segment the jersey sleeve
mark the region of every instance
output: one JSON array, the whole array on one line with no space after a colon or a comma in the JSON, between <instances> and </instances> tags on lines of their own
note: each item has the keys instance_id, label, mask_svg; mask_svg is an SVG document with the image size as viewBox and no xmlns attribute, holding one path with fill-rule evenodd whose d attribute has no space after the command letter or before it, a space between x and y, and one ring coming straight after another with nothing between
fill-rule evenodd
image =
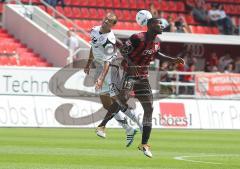
<instances>
[{"instance_id":1,"label":"jersey sleeve","mask_svg":"<svg viewBox=\"0 0 240 169\"><path fill-rule=\"evenodd\" d=\"M122 52L120 53L124 56L126 56L132 53L133 50L139 45L140 41L140 39L137 34L132 35L126 42L125 42L120 51Z\"/></svg>"}]
</instances>

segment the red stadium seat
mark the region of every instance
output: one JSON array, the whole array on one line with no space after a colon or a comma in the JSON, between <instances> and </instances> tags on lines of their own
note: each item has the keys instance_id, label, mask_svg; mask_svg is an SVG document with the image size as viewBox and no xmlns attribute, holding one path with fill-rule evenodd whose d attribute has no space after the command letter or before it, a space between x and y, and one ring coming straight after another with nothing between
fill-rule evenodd
<instances>
[{"instance_id":1,"label":"red stadium seat","mask_svg":"<svg viewBox=\"0 0 240 169\"><path fill-rule=\"evenodd\" d=\"M125 20L131 20L132 18L131 19L131 14L129 10L123 10L124 21Z\"/></svg>"},{"instance_id":2,"label":"red stadium seat","mask_svg":"<svg viewBox=\"0 0 240 169\"><path fill-rule=\"evenodd\" d=\"M177 7L175 2L173 1L169 1L168 4L168 9L166 10L173 11L177 11ZM167 5L167 4L166 3L166 5Z\"/></svg>"},{"instance_id":3,"label":"red stadium seat","mask_svg":"<svg viewBox=\"0 0 240 169\"><path fill-rule=\"evenodd\" d=\"M4 56L0 56L0 65L8 65L9 63L9 57Z\"/></svg>"},{"instance_id":4,"label":"red stadium seat","mask_svg":"<svg viewBox=\"0 0 240 169\"><path fill-rule=\"evenodd\" d=\"M169 7L167 1L162 1L160 4L160 10L164 11L168 11L169 9ZM158 3L159 3L159 2L158 1Z\"/></svg>"},{"instance_id":5,"label":"red stadium seat","mask_svg":"<svg viewBox=\"0 0 240 169\"><path fill-rule=\"evenodd\" d=\"M120 8L121 7L121 3L120 0L113 0L113 7L116 8Z\"/></svg>"},{"instance_id":6,"label":"red stadium seat","mask_svg":"<svg viewBox=\"0 0 240 169\"><path fill-rule=\"evenodd\" d=\"M144 9L148 8L145 2L143 1L137 1L137 8L140 9Z\"/></svg>"},{"instance_id":7,"label":"red stadium seat","mask_svg":"<svg viewBox=\"0 0 240 169\"><path fill-rule=\"evenodd\" d=\"M129 8L129 4L128 0L121 0L121 8Z\"/></svg>"},{"instance_id":8,"label":"red stadium seat","mask_svg":"<svg viewBox=\"0 0 240 169\"><path fill-rule=\"evenodd\" d=\"M90 16L88 8L81 8L81 13L83 18L88 18L86 19L90 18Z\"/></svg>"},{"instance_id":9,"label":"red stadium seat","mask_svg":"<svg viewBox=\"0 0 240 169\"><path fill-rule=\"evenodd\" d=\"M124 20L124 16L123 15L122 10L120 10L116 9L115 12L115 13L117 16L119 20Z\"/></svg>"},{"instance_id":10,"label":"red stadium seat","mask_svg":"<svg viewBox=\"0 0 240 169\"><path fill-rule=\"evenodd\" d=\"M71 0L74 1L78 1L74 3L78 3L78 6L82 6L80 7L84 6L88 6L88 0Z\"/></svg>"},{"instance_id":11,"label":"red stadium seat","mask_svg":"<svg viewBox=\"0 0 240 169\"><path fill-rule=\"evenodd\" d=\"M96 6L99 7L104 7L105 5L104 0L96 0Z\"/></svg>"},{"instance_id":12,"label":"red stadium seat","mask_svg":"<svg viewBox=\"0 0 240 169\"><path fill-rule=\"evenodd\" d=\"M177 1L176 4L176 10L179 12L184 12L185 10L185 6L183 2L179 1Z\"/></svg>"},{"instance_id":13,"label":"red stadium seat","mask_svg":"<svg viewBox=\"0 0 240 169\"><path fill-rule=\"evenodd\" d=\"M58 6L57 5L56 9L58 12L64 15L65 15L64 9L62 7Z\"/></svg>"},{"instance_id":14,"label":"red stadium seat","mask_svg":"<svg viewBox=\"0 0 240 169\"><path fill-rule=\"evenodd\" d=\"M46 6L42 5L38 5L38 7L42 9L44 11L46 11L46 9L47 11Z\"/></svg>"},{"instance_id":15,"label":"red stadium seat","mask_svg":"<svg viewBox=\"0 0 240 169\"><path fill-rule=\"evenodd\" d=\"M88 6L95 7L97 6L96 1L97 0L88 0Z\"/></svg>"},{"instance_id":16,"label":"red stadium seat","mask_svg":"<svg viewBox=\"0 0 240 169\"><path fill-rule=\"evenodd\" d=\"M113 7L113 3L112 0L104 0L105 6L106 7L107 7L110 8L108 7L112 8Z\"/></svg>"},{"instance_id":17,"label":"red stadium seat","mask_svg":"<svg viewBox=\"0 0 240 169\"><path fill-rule=\"evenodd\" d=\"M65 7L64 10L65 15L70 18L76 17L73 15L72 8L70 7Z\"/></svg>"},{"instance_id":18,"label":"red stadium seat","mask_svg":"<svg viewBox=\"0 0 240 169\"><path fill-rule=\"evenodd\" d=\"M129 0L129 8L134 9L138 8L137 5L136 0Z\"/></svg>"},{"instance_id":19,"label":"red stadium seat","mask_svg":"<svg viewBox=\"0 0 240 169\"><path fill-rule=\"evenodd\" d=\"M100 8L97 10L98 14L98 18L103 19L105 17L106 13L106 11L104 9Z\"/></svg>"},{"instance_id":20,"label":"red stadium seat","mask_svg":"<svg viewBox=\"0 0 240 169\"><path fill-rule=\"evenodd\" d=\"M94 19L98 18L98 14L96 8L89 8L89 15L92 16L90 17Z\"/></svg>"},{"instance_id":21,"label":"red stadium seat","mask_svg":"<svg viewBox=\"0 0 240 169\"><path fill-rule=\"evenodd\" d=\"M9 65L15 66L13 65L18 65L16 57L10 57L9 60Z\"/></svg>"},{"instance_id":22,"label":"red stadium seat","mask_svg":"<svg viewBox=\"0 0 240 169\"><path fill-rule=\"evenodd\" d=\"M81 10L77 7L73 7L72 10L72 15L76 18L81 18L82 14L81 16Z\"/></svg>"},{"instance_id":23,"label":"red stadium seat","mask_svg":"<svg viewBox=\"0 0 240 169\"><path fill-rule=\"evenodd\" d=\"M212 34L220 34L219 29L217 27L213 27L211 28Z\"/></svg>"}]
</instances>

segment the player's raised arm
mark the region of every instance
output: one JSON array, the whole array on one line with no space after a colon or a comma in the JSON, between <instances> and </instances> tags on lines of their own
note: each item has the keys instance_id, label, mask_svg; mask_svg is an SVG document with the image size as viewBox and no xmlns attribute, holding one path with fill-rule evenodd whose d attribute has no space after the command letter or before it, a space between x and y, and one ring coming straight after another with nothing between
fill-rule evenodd
<instances>
[{"instance_id":1,"label":"player's raised arm","mask_svg":"<svg viewBox=\"0 0 240 169\"><path fill-rule=\"evenodd\" d=\"M181 64L185 64L184 60L182 58L178 57L176 58L168 56L164 54L159 51L158 50L157 59L163 59L170 62Z\"/></svg>"},{"instance_id":2,"label":"player's raised arm","mask_svg":"<svg viewBox=\"0 0 240 169\"><path fill-rule=\"evenodd\" d=\"M91 64L92 64L94 57L92 52L92 48L91 46L90 51L88 61L84 69L84 72L87 74L89 74Z\"/></svg>"}]
</instances>

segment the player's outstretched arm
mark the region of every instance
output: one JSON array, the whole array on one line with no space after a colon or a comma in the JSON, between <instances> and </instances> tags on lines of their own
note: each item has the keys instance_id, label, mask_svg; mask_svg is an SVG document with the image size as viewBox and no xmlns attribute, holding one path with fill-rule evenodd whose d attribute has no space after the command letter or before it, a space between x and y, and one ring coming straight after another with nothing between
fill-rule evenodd
<instances>
[{"instance_id":1,"label":"player's outstretched arm","mask_svg":"<svg viewBox=\"0 0 240 169\"><path fill-rule=\"evenodd\" d=\"M88 61L84 69L84 72L87 74L89 74L91 64L92 64L94 57L92 52L92 48L91 46L90 51Z\"/></svg>"},{"instance_id":2,"label":"player's outstretched arm","mask_svg":"<svg viewBox=\"0 0 240 169\"><path fill-rule=\"evenodd\" d=\"M158 57L156 58L161 59L163 59L170 62L181 64L185 64L185 61L180 57L174 58L166 55L160 52L158 52Z\"/></svg>"}]
</instances>

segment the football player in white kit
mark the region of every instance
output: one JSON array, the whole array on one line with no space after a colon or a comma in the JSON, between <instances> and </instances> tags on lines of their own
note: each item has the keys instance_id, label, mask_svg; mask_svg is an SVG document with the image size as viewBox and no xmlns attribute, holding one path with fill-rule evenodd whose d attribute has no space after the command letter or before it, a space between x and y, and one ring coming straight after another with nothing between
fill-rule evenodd
<instances>
[{"instance_id":1,"label":"football player in white kit","mask_svg":"<svg viewBox=\"0 0 240 169\"><path fill-rule=\"evenodd\" d=\"M117 97L118 93L115 87L120 84L119 66L115 64L117 59L116 39L114 34L111 29L117 22L117 16L113 13L108 13L104 19L101 26L97 26L93 27L90 33L91 39L91 47L88 62L84 70L85 74L89 74L91 64L94 60L96 66L96 70L95 74L96 80L95 88L100 97L102 103L104 108L109 111L109 107L114 101ZM127 138L126 147L130 146L134 139L135 133L136 135L137 130L132 127L128 125L125 115L121 112L114 114L114 117L119 123L126 131ZM129 118L138 124L141 131L142 129L142 125L137 118L133 112L128 107L124 112ZM96 130L96 134L104 139L106 136L105 129L105 125L100 124ZM108 119L108 114L104 117Z\"/></svg>"}]
</instances>

